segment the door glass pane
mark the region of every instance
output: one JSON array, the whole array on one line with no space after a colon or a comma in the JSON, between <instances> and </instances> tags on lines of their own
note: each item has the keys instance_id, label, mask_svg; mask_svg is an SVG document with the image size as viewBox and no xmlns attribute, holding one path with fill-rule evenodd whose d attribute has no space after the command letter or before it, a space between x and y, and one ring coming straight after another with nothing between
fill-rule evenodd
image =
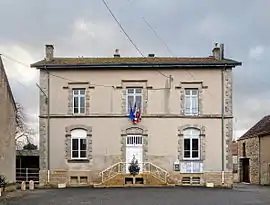
<instances>
[{"instance_id":1,"label":"door glass pane","mask_svg":"<svg viewBox=\"0 0 270 205\"><path fill-rule=\"evenodd\" d=\"M79 156L78 157L79 151L72 151L72 157L74 158L78 158Z\"/></svg>"},{"instance_id":2,"label":"door glass pane","mask_svg":"<svg viewBox=\"0 0 270 205\"><path fill-rule=\"evenodd\" d=\"M78 150L79 148L78 143L78 139L72 139L72 150Z\"/></svg>"},{"instance_id":3,"label":"door glass pane","mask_svg":"<svg viewBox=\"0 0 270 205\"><path fill-rule=\"evenodd\" d=\"M86 139L80 139L80 150L86 150Z\"/></svg>"}]
</instances>

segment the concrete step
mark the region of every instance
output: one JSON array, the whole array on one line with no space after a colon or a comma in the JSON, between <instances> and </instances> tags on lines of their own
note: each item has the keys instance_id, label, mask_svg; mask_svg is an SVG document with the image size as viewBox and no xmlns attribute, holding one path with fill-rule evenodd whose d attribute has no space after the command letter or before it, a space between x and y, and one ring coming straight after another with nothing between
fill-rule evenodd
<instances>
[{"instance_id":1,"label":"concrete step","mask_svg":"<svg viewBox=\"0 0 270 205\"><path fill-rule=\"evenodd\" d=\"M137 188L135 187L140 188L138 187L145 188L151 188L166 187L175 187L175 184L169 184L157 185L141 184L132 184L116 185L104 185L94 184L93 187L96 188Z\"/></svg>"},{"instance_id":2,"label":"concrete step","mask_svg":"<svg viewBox=\"0 0 270 205\"><path fill-rule=\"evenodd\" d=\"M130 187L138 186L136 187L144 186L142 187L149 186L166 186L169 184L155 177L150 173L142 173L133 177L133 176L129 174L125 174L119 173L119 174L110 179L99 184L96 184L96 186L109 187L125 187L132 186ZM139 183L137 184L132 184L133 182L133 178L134 178L138 179L136 180L143 179L143 184ZM126 178L130 178L131 181L130 184L126 184L125 180ZM169 183L172 184L174 183Z\"/></svg>"}]
</instances>

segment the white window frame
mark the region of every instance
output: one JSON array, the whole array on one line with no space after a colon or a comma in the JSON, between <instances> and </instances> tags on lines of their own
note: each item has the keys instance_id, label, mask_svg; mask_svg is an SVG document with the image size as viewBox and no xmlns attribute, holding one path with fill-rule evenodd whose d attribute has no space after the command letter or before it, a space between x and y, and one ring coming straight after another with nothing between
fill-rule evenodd
<instances>
[{"instance_id":1,"label":"white window frame","mask_svg":"<svg viewBox=\"0 0 270 205\"><path fill-rule=\"evenodd\" d=\"M72 109L73 114L77 115L84 114L85 114L86 110L86 89L84 88L73 88L72 91L72 100L73 104L72 107L73 111ZM75 99L74 101L75 96L77 99L78 97L78 113L75 113L74 110L75 109L74 104ZM81 97L84 97L84 112L81 112ZM84 94L81 94L82 89L84 92ZM78 91L78 94L75 94L75 91Z\"/></svg>"},{"instance_id":2,"label":"white window frame","mask_svg":"<svg viewBox=\"0 0 270 205\"><path fill-rule=\"evenodd\" d=\"M183 131L183 137L184 135L183 140L184 138L183 143L183 160L200 160L201 150L200 132L201 131L195 128L188 128ZM198 157L192 157L192 140L194 139L198 139ZM184 142L185 144L185 139L189 139L190 141L190 157L185 157L185 149Z\"/></svg>"},{"instance_id":3,"label":"white window frame","mask_svg":"<svg viewBox=\"0 0 270 205\"><path fill-rule=\"evenodd\" d=\"M87 159L88 151L87 152L88 148L87 137L87 132L85 130L81 129L76 129L71 131L71 159L74 160L78 160ZM80 146L80 141L81 139L85 139L86 143L86 148L85 153L86 151L86 157L80 157L81 153L80 152L85 150L81 150ZM73 150L73 139L77 139L78 141L78 150ZM73 151L78 151L78 157L73 157Z\"/></svg>"},{"instance_id":4,"label":"white window frame","mask_svg":"<svg viewBox=\"0 0 270 205\"><path fill-rule=\"evenodd\" d=\"M199 113L199 89L195 88L185 88L184 91L184 114L187 115L198 115ZM192 104L194 98L195 98L197 106L198 107L194 108L192 106L193 102ZM188 108L190 109L186 109L187 105L187 101L189 101L190 107ZM192 94L192 91L196 91L196 95ZM187 94L187 91L191 92L189 93L191 94ZM186 111L188 110L188 112Z\"/></svg>"},{"instance_id":5,"label":"white window frame","mask_svg":"<svg viewBox=\"0 0 270 205\"><path fill-rule=\"evenodd\" d=\"M141 96L141 105L140 110L141 108L141 114L143 111L143 88L141 87L127 87L126 90L126 112L128 113L130 112L129 108L129 104L128 97L131 97L129 96L133 97L134 102L136 102L136 96ZM129 88L130 89L133 89L133 93L128 93ZM136 89L140 89L141 91L141 93L136 93ZM134 106L134 105L135 104L131 105Z\"/></svg>"},{"instance_id":6,"label":"white window frame","mask_svg":"<svg viewBox=\"0 0 270 205\"><path fill-rule=\"evenodd\" d=\"M126 147L135 147L133 146L139 147L143 146L143 139L142 135L127 135L126 138ZM131 138L134 143L130 144L132 143L128 143Z\"/></svg>"}]
</instances>

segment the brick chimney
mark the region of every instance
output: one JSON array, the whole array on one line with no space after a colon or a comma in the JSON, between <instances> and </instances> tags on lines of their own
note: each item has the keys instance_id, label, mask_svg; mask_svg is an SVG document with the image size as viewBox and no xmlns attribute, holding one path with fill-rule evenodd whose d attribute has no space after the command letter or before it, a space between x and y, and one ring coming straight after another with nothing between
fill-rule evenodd
<instances>
[{"instance_id":1,"label":"brick chimney","mask_svg":"<svg viewBox=\"0 0 270 205\"><path fill-rule=\"evenodd\" d=\"M45 45L45 58L47 61L51 61L54 57L54 46L49 44L50 45L46 44L48 45Z\"/></svg>"},{"instance_id":2,"label":"brick chimney","mask_svg":"<svg viewBox=\"0 0 270 205\"><path fill-rule=\"evenodd\" d=\"M216 60L220 60L224 59L224 45L222 42L218 47L218 43L215 43L215 46L212 51L213 55Z\"/></svg>"}]
</instances>

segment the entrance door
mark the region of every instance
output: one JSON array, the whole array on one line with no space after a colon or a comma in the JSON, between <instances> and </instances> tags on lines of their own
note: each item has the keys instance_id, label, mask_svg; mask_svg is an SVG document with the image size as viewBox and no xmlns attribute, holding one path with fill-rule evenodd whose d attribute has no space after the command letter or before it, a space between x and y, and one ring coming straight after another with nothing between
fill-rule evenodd
<instances>
[{"instance_id":1,"label":"entrance door","mask_svg":"<svg viewBox=\"0 0 270 205\"><path fill-rule=\"evenodd\" d=\"M126 139L126 173L129 173L129 167L131 162L134 158L137 160L140 167L140 172L142 172L143 165L142 167L143 159L143 139L141 135L128 135Z\"/></svg>"},{"instance_id":2,"label":"entrance door","mask_svg":"<svg viewBox=\"0 0 270 205\"><path fill-rule=\"evenodd\" d=\"M250 170L249 165L249 158L244 158L240 159L240 167L241 165L240 170L241 172L240 177L240 181L243 182L250 183L249 168Z\"/></svg>"}]
</instances>

